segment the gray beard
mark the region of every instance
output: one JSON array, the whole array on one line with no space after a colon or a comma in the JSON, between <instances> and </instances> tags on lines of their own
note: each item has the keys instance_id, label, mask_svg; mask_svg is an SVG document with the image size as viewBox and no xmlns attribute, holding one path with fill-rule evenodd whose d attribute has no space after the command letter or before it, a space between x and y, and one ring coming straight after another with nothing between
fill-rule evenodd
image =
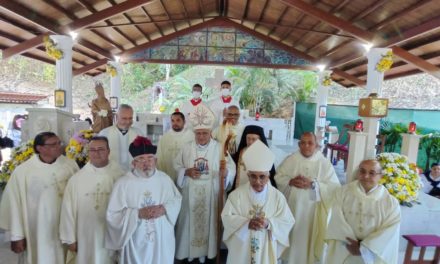
<instances>
[{"instance_id":1,"label":"gray beard","mask_svg":"<svg viewBox=\"0 0 440 264\"><path fill-rule=\"evenodd\" d=\"M132 171L135 176L143 178L149 178L154 175L155 170L149 170L145 171L138 169L133 169Z\"/></svg>"}]
</instances>

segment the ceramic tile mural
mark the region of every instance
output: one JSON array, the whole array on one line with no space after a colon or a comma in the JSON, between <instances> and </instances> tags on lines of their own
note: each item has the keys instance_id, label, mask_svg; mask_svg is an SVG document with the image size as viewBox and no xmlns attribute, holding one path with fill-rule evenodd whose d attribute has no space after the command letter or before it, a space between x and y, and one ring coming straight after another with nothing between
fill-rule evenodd
<instances>
[{"instance_id":1,"label":"ceramic tile mural","mask_svg":"<svg viewBox=\"0 0 440 264\"><path fill-rule=\"evenodd\" d=\"M253 65L254 64L279 65L298 65L303 66L310 65L309 61L300 58L287 51L265 42L249 34L243 32L234 28L224 27L210 27L205 29L182 36L155 47L151 48L132 54L129 59L138 61L151 59L158 60L178 60L200 62L229 62L233 64Z\"/></svg>"}]
</instances>

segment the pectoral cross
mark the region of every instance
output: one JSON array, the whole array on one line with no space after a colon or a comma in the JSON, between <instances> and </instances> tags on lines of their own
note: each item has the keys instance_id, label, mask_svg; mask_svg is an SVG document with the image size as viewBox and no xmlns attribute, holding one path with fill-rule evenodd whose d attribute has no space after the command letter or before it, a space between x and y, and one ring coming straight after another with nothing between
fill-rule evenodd
<instances>
[{"instance_id":1,"label":"pectoral cross","mask_svg":"<svg viewBox=\"0 0 440 264\"><path fill-rule=\"evenodd\" d=\"M53 172L52 177L53 175L51 184L43 186L46 188L53 187L55 187L57 193L59 198L62 198L64 193L64 189L67 181L68 179L66 178L58 180L56 175Z\"/></svg>"},{"instance_id":2,"label":"pectoral cross","mask_svg":"<svg viewBox=\"0 0 440 264\"><path fill-rule=\"evenodd\" d=\"M102 203L102 199L110 195L110 192L103 192L101 191L101 187L100 183L97 183L96 189L95 192L91 193L86 193L86 196L93 196L93 198L95 201L95 205L94 209L97 210L98 210L101 203Z\"/></svg>"},{"instance_id":3,"label":"pectoral cross","mask_svg":"<svg viewBox=\"0 0 440 264\"><path fill-rule=\"evenodd\" d=\"M265 214L263 210L263 206L256 204L257 205L252 205L252 207L249 212L249 215L253 218L257 218L261 217L264 218L265 216Z\"/></svg>"}]
</instances>

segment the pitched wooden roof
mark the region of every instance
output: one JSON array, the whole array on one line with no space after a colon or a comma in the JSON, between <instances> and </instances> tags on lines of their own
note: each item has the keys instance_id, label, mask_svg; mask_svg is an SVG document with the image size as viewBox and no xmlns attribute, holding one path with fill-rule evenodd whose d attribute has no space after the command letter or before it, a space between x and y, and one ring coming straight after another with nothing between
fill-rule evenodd
<instances>
[{"instance_id":1,"label":"pitched wooden roof","mask_svg":"<svg viewBox=\"0 0 440 264\"><path fill-rule=\"evenodd\" d=\"M294 54L314 63L324 63L333 70L333 79L346 87L366 84L366 60L362 44L371 42L380 47L391 47L396 57L392 69L386 72L385 79L395 78L421 72L426 72L440 78L440 6L436 0L242 0L42 0L0 0L0 47L3 51L3 59L19 54L50 63L54 61L46 55L42 42L43 37L47 34L68 34L71 30L80 34L74 46L73 63L74 74L85 73L95 75L102 73L108 60L113 60L115 56L124 56L144 47L169 41L171 36L178 36L207 25L213 21L239 27L266 39L279 48L280 44Z\"/></svg>"},{"instance_id":2,"label":"pitched wooden roof","mask_svg":"<svg viewBox=\"0 0 440 264\"><path fill-rule=\"evenodd\" d=\"M43 95L27 93L8 92L4 92L0 91L0 103L24 104L35 104L40 101L47 98L48 97L47 95Z\"/></svg>"}]
</instances>

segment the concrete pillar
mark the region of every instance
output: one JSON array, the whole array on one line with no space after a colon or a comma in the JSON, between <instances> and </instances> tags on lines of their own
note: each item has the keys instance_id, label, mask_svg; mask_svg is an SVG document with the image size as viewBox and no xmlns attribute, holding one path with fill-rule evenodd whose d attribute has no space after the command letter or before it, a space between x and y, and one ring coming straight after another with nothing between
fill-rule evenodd
<instances>
[{"instance_id":1,"label":"concrete pillar","mask_svg":"<svg viewBox=\"0 0 440 264\"><path fill-rule=\"evenodd\" d=\"M382 97L382 90L384 75L384 73L376 70L376 66L380 59L391 49L387 48L372 48L367 55L368 61L367 84L367 90L370 93L377 93L378 97ZM364 118L364 132L368 133L366 146L365 151L365 157L370 158L375 157L376 153L376 148L375 148L377 140L376 137L379 131L379 118Z\"/></svg>"},{"instance_id":2,"label":"concrete pillar","mask_svg":"<svg viewBox=\"0 0 440 264\"><path fill-rule=\"evenodd\" d=\"M358 167L361 161L364 160L364 155L366 144L368 134L364 132L349 131L350 138L349 145L348 159L346 171L346 183L351 183L354 179L355 175L353 175Z\"/></svg>"},{"instance_id":3,"label":"concrete pillar","mask_svg":"<svg viewBox=\"0 0 440 264\"><path fill-rule=\"evenodd\" d=\"M327 109L328 91L328 87L323 85L323 80L331 74L331 71L324 70L318 72L318 83L319 83L317 96L316 99L315 125L315 134L317 137L319 145L323 148L325 133L325 129L326 117L320 117L321 111L325 111L325 114Z\"/></svg>"},{"instance_id":4,"label":"concrete pillar","mask_svg":"<svg viewBox=\"0 0 440 264\"><path fill-rule=\"evenodd\" d=\"M115 61L110 61L109 64L116 68L117 72L116 76L112 77L111 78L111 87L110 96L113 97L117 97L118 99L118 103L120 106L121 102L121 80L122 68L120 63Z\"/></svg>"},{"instance_id":5,"label":"concrete pillar","mask_svg":"<svg viewBox=\"0 0 440 264\"><path fill-rule=\"evenodd\" d=\"M401 154L407 156L410 163L417 163L418 152L420 139L423 136L414 134L402 133L401 135L402 137Z\"/></svg>"},{"instance_id":6,"label":"concrete pillar","mask_svg":"<svg viewBox=\"0 0 440 264\"><path fill-rule=\"evenodd\" d=\"M66 95L66 101L65 107L61 108L61 109L70 113L74 112L73 111L72 96L72 53L73 41L70 36L60 35L51 35L50 37L55 43L57 48L63 50L63 56L60 60L56 60L56 89L60 89L65 91Z\"/></svg>"}]
</instances>

